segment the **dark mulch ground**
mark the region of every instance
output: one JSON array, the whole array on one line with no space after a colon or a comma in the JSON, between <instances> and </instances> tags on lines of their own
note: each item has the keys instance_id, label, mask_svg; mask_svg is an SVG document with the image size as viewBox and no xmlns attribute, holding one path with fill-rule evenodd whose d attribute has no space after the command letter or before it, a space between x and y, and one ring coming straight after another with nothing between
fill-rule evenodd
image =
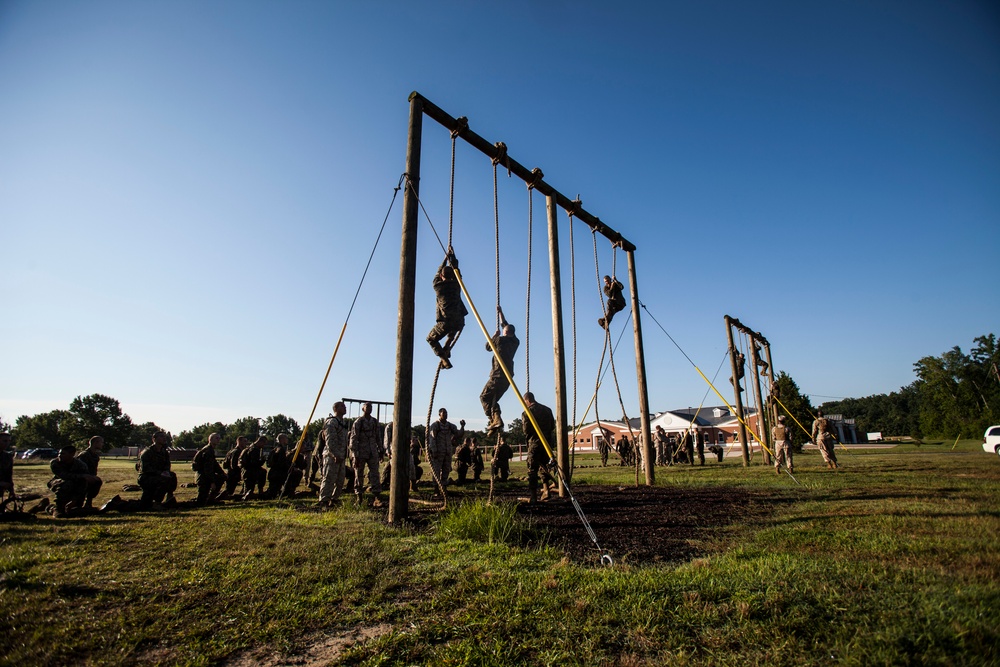
<instances>
[{"instance_id":1,"label":"dark mulch ground","mask_svg":"<svg viewBox=\"0 0 1000 667\"><path fill-rule=\"evenodd\" d=\"M756 523L771 515L776 498L738 488L696 488L667 486L645 487L624 487L576 484L572 492L594 532L601 551L594 544L569 498L554 497L531 507L522 502L518 511L548 535L548 544L562 549L571 560L583 563L598 563L602 553L609 553L616 562L636 564L687 561L706 553L709 543L719 537L719 529L734 524ZM496 488L493 499L504 501L524 501L526 490L522 484L509 489ZM411 520L422 524L420 515L433 509L411 511Z\"/></svg>"}]
</instances>

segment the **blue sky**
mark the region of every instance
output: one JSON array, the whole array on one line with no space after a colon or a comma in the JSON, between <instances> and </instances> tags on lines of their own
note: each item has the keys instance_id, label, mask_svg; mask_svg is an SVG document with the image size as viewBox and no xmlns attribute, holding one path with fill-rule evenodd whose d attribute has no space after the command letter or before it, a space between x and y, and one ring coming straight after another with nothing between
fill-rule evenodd
<instances>
[{"instance_id":1,"label":"blue sky","mask_svg":"<svg viewBox=\"0 0 1000 667\"><path fill-rule=\"evenodd\" d=\"M283 413L305 422L404 164L409 92L417 90L490 141L506 141L511 154L635 243L640 300L709 377L725 353L724 314L735 316L770 339L776 367L789 373L814 400L884 393L913 382L912 362L999 329L996 254L1000 247L1000 11L990 2L625 2L0 2L0 6L0 296L5 322L0 338L0 418L66 407L74 396L98 392L117 397L131 417L177 431L208 421ZM320 405L321 415L341 396L391 400L393 393L401 199L394 206ZM477 307L489 317L495 306L492 168L485 156L458 143L454 242ZM500 175L501 303L513 324L525 322L528 196L522 182ZM530 387L542 402L554 401L544 200L534 198ZM593 392L602 343L592 240L584 226L575 227L578 334L578 414ZM707 387L673 344L645 317L645 350L652 410L699 405ZM491 361L471 317L435 401L476 428L486 423L477 400ZM423 421L436 361L422 340L434 322L431 279L441 254L425 219L419 237L414 413ZM424 133L421 197L439 234L447 231L450 138L427 118ZM635 366L628 333L616 357L625 406L636 413ZM560 214L567 323L570 332L568 221ZM599 396L602 417L620 413L610 382ZM516 379L525 380L525 330L521 325ZM604 241L598 253L601 274L611 272L613 252ZM509 417L519 411L510 394L502 404Z\"/></svg>"}]
</instances>

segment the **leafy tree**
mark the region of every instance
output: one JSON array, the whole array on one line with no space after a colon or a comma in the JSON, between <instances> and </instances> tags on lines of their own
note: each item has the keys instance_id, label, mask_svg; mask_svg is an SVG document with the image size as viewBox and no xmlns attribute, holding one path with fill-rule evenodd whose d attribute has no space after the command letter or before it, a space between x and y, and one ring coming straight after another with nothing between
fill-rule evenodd
<instances>
[{"instance_id":1,"label":"leafy tree","mask_svg":"<svg viewBox=\"0 0 1000 667\"><path fill-rule=\"evenodd\" d=\"M273 442L280 433L287 433L292 441L297 441L303 431L296 420L282 414L278 414L266 418L263 423L261 433L266 436Z\"/></svg>"},{"instance_id":2,"label":"leafy tree","mask_svg":"<svg viewBox=\"0 0 1000 667\"><path fill-rule=\"evenodd\" d=\"M258 438L261 433L261 421L258 417L248 416L236 420L226 428L230 440L234 443L237 437L242 436L247 437L251 442Z\"/></svg>"},{"instance_id":3,"label":"leafy tree","mask_svg":"<svg viewBox=\"0 0 1000 667\"><path fill-rule=\"evenodd\" d=\"M11 433L11 425L4 421L2 417L0 417L0 433Z\"/></svg>"},{"instance_id":4,"label":"leafy tree","mask_svg":"<svg viewBox=\"0 0 1000 667\"><path fill-rule=\"evenodd\" d=\"M132 433L127 444L131 447L143 448L149 445L152 441L153 435L158 432L166 430L160 427L153 422L147 422L140 425L134 426Z\"/></svg>"},{"instance_id":5,"label":"leafy tree","mask_svg":"<svg viewBox=\"0 0 1000 667\"><path fill-rule=\"evenodd\" d=\"M101 394L92 394L84 397L78 396L70 403L69 411L75 418L75 422L67 425L72 439L83 442L87 441L93 436L103 436L105 449L127 446L134 428L131 418L123 412L117 399Z\"/></svg>"},{"instance_id":6,"label":"leafy tree","mask_svg":"<svg viewBox=\"0 0 1000 667\"><path fill-rule=\"evenodd\" d=\"M510 421L507 427L506 442L512 447L526 444L526 437L523 422L520 416Z\"/></svg>"},{"instance_id":7,"label":"leafy tree","mask_svg":"<svg viewBox=\"0 0 1000 667\"><path fill-rule=\"evenodd\" d=\"M224 453L226 450L226 441L227 427L219 421L212 423L206 423L189 430L182 431L173 441L174 446L189 449L199 449L205 445L208 441L209 436L214 433L218 433L223 438L223 442L219 445L217 453Z\"/></svg>"},{"instance_id":8,"label":"leafy tree","mask_svg":"<svg viewBox=\"0 0 1000 667\"><path fill-rule=\"evenodd\" d=\"M918 380L914 383L919 396L919 428L930 437L948 437L952 436L977 437L1000 416L1000 378L997 374L998 351L995 334L974 338L975 345L970 355L964 354L958 345L938 357L926 356L913 364Z\"/></svg>"},{"instance_id":9,"label":"leafy tree","mask_svg":"<svg viewBox=\"0 0 1000 667\"><path fill-rule=\"evenodd\" d=\"M57 449L73 443L71 434L76 422L76 417L68 411L62 410L55 410L50 412L42 413L32 416L21 416L17 418L15 427L12 433L12 439L18 449L43 448L49 447Z\"/></svg>"},{"instance_id":10,"label":"leafy tree","mask_svg":"<svg viewBox=\"0 0 1000 667\"><path fill-rule=\"evenodd\" d=\"M811 433L806 433L804 429L809 429L813 420L813 409L808 397L802 395L796 382L786 372L781 371L775 379L771 394L781 401L778 405L778 415L784 414L790 417L786 422L791 434L790 440L797 449L811 438Z\"/></svg>"}]
</instances>

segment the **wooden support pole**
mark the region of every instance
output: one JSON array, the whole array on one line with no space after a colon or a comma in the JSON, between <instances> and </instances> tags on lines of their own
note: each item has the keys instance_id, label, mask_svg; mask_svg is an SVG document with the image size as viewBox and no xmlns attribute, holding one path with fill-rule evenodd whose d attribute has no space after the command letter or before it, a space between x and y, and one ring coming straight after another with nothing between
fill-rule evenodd
<instances>
[{"instance_id":1,"label":"wooden support pole","mask_svg":"<svg viewBox=\"0 0 1000 667\"><path fill-rule=\"evenodd\" d=\"M643 462L645 471L646 485L653 485L655 481L655 464L649 414L649 405L640 314L639 300L637 290L637 280L634 256L634 250L626 250L629 279L635 351L642 442Z\"/></svg>"},{"instance_id":2,"label":"wooden support pole","mask_svg":"<svg viewBox=\"0 0 1000 667\"><path fill-rule=\"evenodd\" d=\"M732 373L731 377L735 398L735 405L739 422L739 428L743 461L744 467L748 467L750 462L749 453L748 433L746 427L742 399L738 377L737 354L738 350L735 345L733 334L734 322L738 325L738 321L726 315L725 319L731 362Z\"/></svg>"},{"instance_id":3,"label":"wooden support pole","mask_svg":"<svg viewBox=\"0 0 1000 667\"><path fill-rule=\"evenodd\" d=\"M413 376L415 291L420 167L423 108L423 98L411 96L406 159L406 175L408 184L404 191L400 265L395 386L393 424L392 459L388 522L397 526L407 516L409 483L408 468L411 426Z\"/></svg>"},{"instance_id":4,"label":"wooden support pole","mask_svg":"<svg viewBox=\"0 0 1000 667\"><path fill-rule=\"evenodd\" d=\"M569 444L567 422L567 405L565 353L561 285L561 275L558 236L557 205L553 197L546 196L547 212L553 337L553 349L555 358L556 444L556 453L558 464L567 482L572 480L572 468L570 463ZM560 496L566 496L566 491L560 478L559 487Z\"/></svg>"},{"instance_id":5,"label":"wooden support pole","mask_svg":"<svg viewBox=\"0 0 1000 667\"><path fill-rule=\"evenodd\" d=\"M764 341L764 348L766 361L768 365L768 374L771 394L773 395L775 390L774 369L769 342ZM777 425L778 409L777 402L769 396L771 423Z\"/></svg>"}]
</instances>

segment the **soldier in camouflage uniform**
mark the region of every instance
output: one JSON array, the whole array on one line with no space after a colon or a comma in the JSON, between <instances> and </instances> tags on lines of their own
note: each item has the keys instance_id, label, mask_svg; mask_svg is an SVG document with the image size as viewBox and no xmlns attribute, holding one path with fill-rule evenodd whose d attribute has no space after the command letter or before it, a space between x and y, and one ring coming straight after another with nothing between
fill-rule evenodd
<instances>
[{"instance_id":1,"label":"soldier in camouflage uniform","mask_svg":"<svg viewBox=\"0 0 1000 667\"><path fill-rule=\"evenodd\" d=\"M603 279L604 283L603 287L603 291L607 298L606 306L607 310L607 314L606 318L599 318L598 322L601 327L606 329L609 328L614 314L621 311L627 306L622 293L623 289L623 284L615 278L605 275Z\"/></svg>"},{"instance_id":2,"label":"soldier in camouflage uniform","mask_svg":"<svg viewBox=\"0 0 1000 667\"><path fill-rule=\"evenodd\" d=\"M775 450L775 458L774 465L776 474L780 474L780 466L783 461L789 472L793 472L793 456L791 443L788 429L785 425L785 415L778 416L778 423L772 427L771 432Z\"/></svg>"},{"instance_id":3,"label":"soldier in camouflage uniform","mask_svg":"<svg viewBox=\"0 0 1000 667\"><path fill-rule=\"evenodd\" d=\"M84 506L86 509L92 507L92 502L101 489L102 484L98 475L98 471L100 459L100 454L103 449L104 443L104 438L100 436L94 436L89 440L87 449L77 454L77 458L87 466L89 474L97 478L100 481L88 491Z\"/></svg>"},{"instance_id":4,"label":"soldier in camouflage uniform","mask_svg":"<svg viewBox=\"0 0 1000 667\"><path fill-rule=\"evenodd\" d=\"M431 424L428 434L428 456L434 482L438 487L434 493L438 493L447 487L451 470L451 460L455 450L455 443L460 442L464 436L465 421L460 419L460 427L456 428L454 424L448 421L448 410L442 407L439 411L439 419Z\"/></svg>"},{"instance_id":5,"label":"soldier in camouflage uniform","mask_svg":"<svg viewBox=\"0 0 1000 667\"><path fill-rule=\"evenodd\" d=\"M551 409L535 401L533 392L526 392L523 397L534 420L538 425L538 430L526 412L522 412L522 422L528 446L527 454L529 503L533 504L537 502L538 494L539 469L547 463L549 457L542 441L542 434L551 448L554 444L556 424ZM546 479L543 499L548 498L548 483Z\"/></svg>"},{"instance_id":6,"label":"soldier in camouflage uniform","mask_svg":"<svg viewBox=\"0 0 1000 667\"><path fill-rule=\"evenodd\" d=\"M655 451L655 461L656 465L666 465L667 434L661 425L657 425L655 431L654 437Z\"/></svg>"},{"instance_id":7,"label":"soldier in camouflage uniform","mask_svg":"<svg viewBox=\"0 0 1000 667\"><path fill-rule=\"evenodd\" d=\"M85 463L75 457L76 449L73 445L67 445L60 450L59 456L51 461L50 466L53 477L47 484L48 488L54 492L56 500L55 516L62 517L75 510L82 509L87 499L92 499L100 488L101 484L100 478L90 474Z\"/></svg>"},{"instance_id":8,"label":"soldier in camouflage uniform","mask_svg":"<svg viewBox=\"0 0 1000 667\"><path fill-rule=\"evenodd\" d=\"M822 410L817 410L817 418L813 421L811 433L813 441L818 447L828 468L835 469L839 467L837 462L835 450L835 441L831 433L829 433L829 424L827 419L823 415Z\"/></svg>"},{"instance_id":9,"label":"soldier in camouflage uniform","mask_svg":"<svg viewBox=\"0 0 1000 667\"><path fill-rule=\"evenodd\" d=\"M434 352L441 359L442 368L451 368L450 351L456 339L464 327L467 310L462 300L461 288L455 274L459 264L453 250L449 245L447 257L442 263L432 282L436 297L436 323L428 335L427 340ZM445 338L444 347L438 342Z\"/></svg>"},{"instance_id":10,"label":"soldier in camouflage uniform","mask_svg":"<svg viewBox=\"0 0 1000 667\"><path fill-rule=\"evenodd\" d=\"M215 449L221 442L221 436L217 433L211 433L208 438L207 443L197 451L192 461L192 468L196 473L196 481L198 492L195 504L203 505L216 501L227 481L227 476L225 472L217 461Z\"/></svg>"},{"instance_id":11,"label":"soldier in camouflage uniform","mask_svg":"<svg viewBox=\"0 0 1000 667\"><path fill-rule=\"evenodd\" d=\"M264 497L269 498L277 498L289 474L289 460L288 456L289 434L282 433L277 436L275 444L267 458L268 470L266 476L268 485Z\"/></svg>"},{"instance_id":12,"label":"soldier in camouflage uniform","mask_svg":"<svg viewBox=\"0 0 1000 667\"><path fill-rule=\"evenodd\" d=\"M11 435L5 432L0 434L0 500L4 500L4 495L7 494L14 497L13 466L14 454L9 450L11 442Z\"/></svg>"},{"instance_id":13,"label":"soldier in camouflage uniform","mask_svg":"<svg viewBox=\"0 0 1000 667\"><path fill-rule=\"evenodd\" d=\"M338 501L340 496L345 491L346 462L348 454L349 432L347 424L343 418L346 413L346 405L338 400L333 406L333 413L325 420L322 433L323 451L320 462L321 476L319 491L319 506L329 507L334 501Z\"/></svg>"},{"instance_id":14,"label":"soldier in camouflage uniform","mask_svg":"<svg viewBox=\"0 0 1000 667\"><path fill-rule=\"evenodd\" d=\"M227 453L224 460L223 467L227 473L227 477L225 491L220 497L227 498L232 497L242 478L241 471L239 464L239 458L242 453L249 445L249 440L244 436L238 436L235 445Z\"/></svg>"},{"instance_id":15,"label":"soldier in camouflage uniform","mask_svg":"<svg viewBox=\"0 0 1000 667\"><path fill-rule=\"evenodd\" d=\"M491 434L503 428L499 400L511 384L494 355L492 362L490 376L481 394L480 398L485 414L490 420L486 433ZM511 376L514 374L513 358L519 345L519 341L516 337L514 326L509 324L505 319L502 309L498 306L497 311L500 317L502 327L493 336L492 341ZM491 346L487 343L486 350L492 352Z\"/></svg>"},{"instance_id":16,"label":"soldier in camouflage uniform","mask_svg":"<svg viewBox=\"0 0 1000 667\"><path fill-rule=\"evenodd\" d=\"M266 478L263 468L264 463L263 448L268 442L266 436L259 436L252 445L244 449L239 456L239 465L243 475L244 500L250 499L253 493L259 489L258 495L262 494L266 483Z\"/></svg>"},{"instance_id":17,"label":"soldier in camouflage uniform","mask_svg":"<svg viewBox=\"0 0 1000 667\"><path fill-rule=\"evenodd\" d=\"M383 456L381 427L377 419L371 416L372 404L367 402L362 405L362 415L355 420L351 428L350 451L355 474L355 486L354 491L357 502L361 504L364 495L365 483L365 471L367 468L369 484L373 495L372 506L381 506L381 486L379 472L380 463Z\"/></svg>"},{"instance_id":18,"label":"soldier in camouflage uniform","mask_svg":"<svg viewBox=\"0 0 1000 667\"><path fill-rule=\"evenodd\" d=\"M510 462L513 457L513 450L503 437L500 437L494 450L491 462L491 478L502 482L506 482L509 476L510 468Z\"/></svg>"},{"instance_id":19,"label":"soldier in camouflage uniform","mask_svg":"<svg viewBox=\"0 0 1000 667\"><path fill-rule=\"evenodd\" d=\"M138 483L142 490L139 505L141 509L149 509L155 503L162 503L164 507L176 506L176 502L173 493L177 486L177 476L171 469L171 462L166 447L168 436L161 431L154 434L152 444L144 449L141 453L138 467L139 471Z\"/></svg>"}]
</instances>

